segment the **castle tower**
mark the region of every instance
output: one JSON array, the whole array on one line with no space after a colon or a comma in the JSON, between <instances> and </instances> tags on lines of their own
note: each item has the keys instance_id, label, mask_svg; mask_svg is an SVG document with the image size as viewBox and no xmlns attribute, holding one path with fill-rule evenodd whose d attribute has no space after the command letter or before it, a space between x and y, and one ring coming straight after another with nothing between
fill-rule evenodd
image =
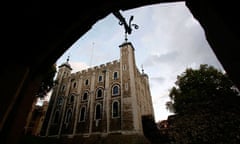
<instances>
[{"instance_id":1,"label":"castle tower","mask_svg":"<svg viewBox=\"0 0 240 144\"><path fill-rule=\"evenodd\" d=\"M148 80L148 76L144 73L140 73L136 65L135 60L134 47L130 42L126 42L119 46L120 48L120 59L110 62L71 74L71 67L68 61L59 66L59 70L57 76L58 85L54 89L51 98L48 110L48 116L44 121L48 124L43 135L50 136L75 136L90 137L94 135L98 135L105 136L113 134L130 135L134 134L143 135L142 116L154 116L152 103Z\"/></svg>"},{"instance_id":2,"label":"castle tower","mask_svg":"<svg viewBox=\"0 0 240 144\"><path fill-rule=\"evenodd\" d=\"M136 68L135 58L134 49L131 43L123 43L123 44L119 46L121 51L120 65L121 69L122 99L122 130L127 130L132 131L137 133L142 132L141 117L139 108L137 103L136 80L137 69Z\"/></svg>"},{"instance_id":3,"label":"castle tower","mask_svg":"<svg viewBox=\"0 0 240 144\"><path fill-rule=\"evenodd\" d=\"M66 98L63 93L67 87L67 86L63 81L71 75L71 73L72 69L70 64L69 63L69 56L66 61L58 67L58 72L56 78L57 84L53 89L53 90L46 115L41 132L41 134L43 134L48 136L49 135L49 131L51 131L55 134L53 135L58 135L59 133L61 122L61 115L62 117L61 111L63 111L64 107L64 103ZM52 121L54 124L55 125L51 125L53 124L48 121Z\"/></svg>"},{"instance_id":4,"label":"castle tower","mask_svg":"<svg viewBox=\"0 0 240 144\"><path fill-rule=\"evenodd\" d=\"M69 63L69 57L68 57L66 62L59 66L58 68L59 68L57 76L57 79L58 83L62 83L61 82L62 79L67 77L70 76L72 68L71 67Z\"/></svg>"}]
</instances>

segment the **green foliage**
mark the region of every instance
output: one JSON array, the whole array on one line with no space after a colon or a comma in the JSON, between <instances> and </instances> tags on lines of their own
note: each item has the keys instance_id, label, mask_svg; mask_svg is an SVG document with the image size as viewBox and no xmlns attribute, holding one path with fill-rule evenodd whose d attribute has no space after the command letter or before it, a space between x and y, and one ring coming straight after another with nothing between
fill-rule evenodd
<instances>
[{"instance_id":1,"label":"green foliage","mask_svg":"<svg viewBox=\"0 0 240 144\"><path fill-rule=\"evenodd\" d=\"M213 144L240 144L240 109L235 107L234 109L225 109L217 110L207 109L197 110L194 112L180 115L176 115L170 122L168 132L170 138L174 144L206 144L204 143Z\"/></svg>"},{"instance_id":2,"label":"green foliage","mask_svg":"<svg viewBox=\"0 0 240 144\"><path fill-rule=\"evenodd\" d=\"M157 125L154 120L152 116L143 116L142 119L143 129L144 135L151 143L152 144L162 144L169 143L169 139L168 139L167 135L162 135L164 134L160 133L159 128L158 130Z\"/></svg>"},{"instance_id":3,"label":"green foliage","mask_svg":"<svg viewBox=\"0 0 240 144\"><path fill-rule=\"evenodd\" d=\"M230 80L226 74L224 74L213 67L212 66L204 65L200 65L200 67L198 70L194 70L190 68L188 69L183 73L179 76L177 77L176 86L178 87L173 87L170 92L169 96L173 102L173 107L176 113L184 113L189 110L194 109L200 105L205 105L205 104L218 102L226 98L227 97L232 97L237 95L237 92L232 81Z\"/></svg>"},{"instance_id":4,"label":"green foliage","mask_svg":"<svg viewBox=\"0 0 240 144\"><path fill-rule=\"evenodd\" d=\"M174 144L204 144L202 143L235 144L240 143L240 100L239 93L233 83L228 77L227 75L215 69L214 67L206 65L200 65L200 68L198 70L188 69L183 73L177 77L176 86L172 88L169 95L172 101L173 105L176 115L172 116L168 118L168 122L169 126L168 131L169 137Z\"/></svg>"},{"instance_id":5,"label":"green foliage","mask_svg":"<svg viewBox=\"0 0 240 144\"><path fill-rule=\"evenodd\" d=\"M56 66L55 64L51 66L43 75L43 79L40 86L38 91L36 95L38 97L42 98L47 95L47 94L52 88L55 84L54 77L56 73Z\"/></svg>"}]
</instances>

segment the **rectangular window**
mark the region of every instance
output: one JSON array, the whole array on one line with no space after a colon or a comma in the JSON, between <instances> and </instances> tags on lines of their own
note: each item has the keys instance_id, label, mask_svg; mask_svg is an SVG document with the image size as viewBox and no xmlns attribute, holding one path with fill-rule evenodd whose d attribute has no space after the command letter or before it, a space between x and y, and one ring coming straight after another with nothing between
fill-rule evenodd
<instances>
[{"instance_id":1,"label":"rectangular window","mask_svg":"<svg viewBox=\"0 0 240 144\"><path fill-rule=\"evenodd\" d=\"M87 101L88 99L88 94L89 96L88 92L84 92L83 96L82 97L82 101Z\"/></svg>"},{"instance_id":2,"label":"rectangular window","mask_svg":"<svg viewBox=\"0 0 240 144\"><path fill-rule=\"evenodd\" d=\"M73 88L76 88L77 85L75 81L73 84Z\"/></svg>"},{"instance_id":3,"label":"rectangular window","mask_svg":"<svg viewBox=\"0 0 240 144\"><path fill-rule=\"evenodd\" d=\"M82 107L80 111L80 115L79 122L81 122L85 121L86 109L86 107Z\"/></svg>"},{"instance_id":4,"label":"rectangular window","mask_svg":"<svg viewBox=\"0 0 240 144\"><path fill-rule=\"evenodd\" d=\"M100 120L101 118L102 113L101 110L101 104L97 104L95 108L95 120Z\"/></svg>"},{"instance_id":5,"label":"rectangular window","mask_svg":"<svg viewBox=\"0 0 240 144\"><path fill-rule=\"evenodd\" d=\"M65 89L65 85L62 86L62 91L66 90Z\"/></svg>"},{"instance_id":6,"label":"rectangular window","mask_svg":"<svg viewBox=\"0 0 240 144\"><path fill-rule=\"evenodd\" d=\"M118 85L116 85L112 87L112 95L115 96L119 95L120 93L120 86Z\"/></svg>"},{"instance_id":7,"label":"rectangular window","mask_svg":"<svg viewBox=\"0 0 240 144\"><path fill-rule=\"evenodd\" d=\"M126 70L126 64L123 65L123 70Z\"/></svg>"},{"instance_id":8,"label":"rectangular window","mask_svg":"<svg viewBox=\"0 0 240 144\"><path fill-rule=\"evenodd\" d=\"M103 77L101 76L98 77L98 82L102 82L103 81Z\"/></svg>"},{"instance_id":9,"label":"rectangular window","mask_svg":"<svg viewBox=\"0 0 240 144\"><path fill-rule=\"evenodd\" d=\"M118 79L118 72L114 72L113 77L114 80Z\"/></svg>"},{"instance_id":10,"label":"rectangular window","mask_svg":"<svg viewBox=\"0 0 240 144\"><path fill-rule=\"evenodd\" d=\"M85 81L85 85L88 85L89 84L89 80L87 78Z\"/></svg>"},{"instance_id":11,"label":"rectangular window","mask_svg":"<svg viewBox=\"0 0 240 144\"><path fill-rule=\"evenodd\" d=\"M112 103L112 118L115 118L120 116L119 102L117 101L116 101Z\"/></svg>"},{"instance_id":12,"label":"rectangular window","mask_svg":"<svg viewBox=\"0 0 240 144\"><path fill-rule=\"evenodd\" d=\"M125 89L127 92L128 88L128 83L125 83Z\"/></svg>"}]
</instances>

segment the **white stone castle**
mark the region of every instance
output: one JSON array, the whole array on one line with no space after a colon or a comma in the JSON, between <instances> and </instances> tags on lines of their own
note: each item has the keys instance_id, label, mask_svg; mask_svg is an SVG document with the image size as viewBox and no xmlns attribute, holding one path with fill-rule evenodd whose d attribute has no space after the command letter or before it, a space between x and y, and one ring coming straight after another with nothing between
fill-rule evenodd
<instances>
[{"instance_id":1,"label":"white stone castle","mask_svg":"<svg viewBox=\"0 0 240 144\"><path fill-rule=\"evenodd\" d=\"M87 137L94 135L123 134L121 135L143 134L142 117L147 116L154 119L154 114L149 84L148 76L143 71L139 72L135 62L134 48L130 42L126 42L119 46L120 48L120 59L85 70L74 73L70 73L72 69L68 59L66 62L59 66L57 77L58 84L54 87L52 95L49 103L48 112L46 115L45 122L44 135L49 136L74 136L79 135Z\"/></svg>"}]
</instances>

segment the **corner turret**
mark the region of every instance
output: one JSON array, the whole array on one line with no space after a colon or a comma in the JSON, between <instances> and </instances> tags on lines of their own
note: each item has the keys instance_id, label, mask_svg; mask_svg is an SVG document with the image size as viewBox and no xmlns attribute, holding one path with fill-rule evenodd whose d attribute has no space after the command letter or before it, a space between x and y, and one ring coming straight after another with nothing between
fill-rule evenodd
<instances>
[{"instance_id":1,"label":"corner turret","mask_svg":"<svg viewBox=\"0 0 240 144\"><path fill-rule=\"evenodd\" d=\"M67 77L71 75L71 73L72 69L70 64L69 63L69 55L67 59L66 61L67 62L65 62L58 67L59 68L57 78L57 80L60 80Z\"/></svg>"}]
</instances>

